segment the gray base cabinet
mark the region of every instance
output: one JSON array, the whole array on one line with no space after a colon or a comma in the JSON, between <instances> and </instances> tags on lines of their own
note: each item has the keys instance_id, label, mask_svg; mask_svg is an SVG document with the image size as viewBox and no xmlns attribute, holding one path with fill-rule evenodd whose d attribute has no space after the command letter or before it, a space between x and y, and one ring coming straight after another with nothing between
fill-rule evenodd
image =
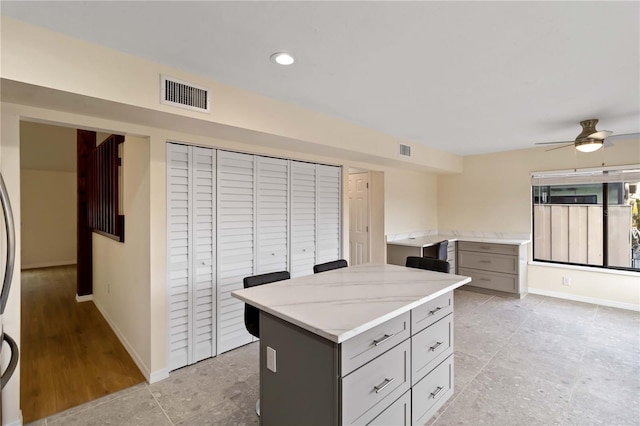
<instances>
[{"instance_id":1,"label":"gray base cabinet","mask_svg":"<svg viewBox=\"0 0 640 426\"><path fill-rule=\"evenodd\" d=\"M523 298L527 293L527 245L496 244L458 241L458 274L471 277L473 282L464 286L465 288L494 293L498 292L501 294Z\"/></svg>"},{"instance_id":2,"label":"gray base cabinet","mask_svg":"<svg viewBox=\"0 0 640 426\"><path fill-rule=\"evenodd\" d=\"M381 324L341 344L337 344L267 313L261 311L260 370L261 425L424 425L453 393L453 293L450 292Z\"/></svg>"}]
</instances>

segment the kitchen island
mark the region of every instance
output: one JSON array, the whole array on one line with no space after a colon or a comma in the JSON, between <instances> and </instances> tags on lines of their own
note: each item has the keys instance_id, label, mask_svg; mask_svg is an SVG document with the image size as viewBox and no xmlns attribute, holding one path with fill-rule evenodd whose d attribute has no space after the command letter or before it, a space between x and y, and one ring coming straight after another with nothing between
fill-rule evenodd
<instances>
[{"instance_id":1,"label":"kitchen island","mask_svg":"<svg viewBox=\"0 0 640 426\"><path fill-rule=\"evenodd\" d=\"M231 295L260 309L260 404L262 425L298 424L336 425L359 424L424 424L453 393L453 291L471 280L467 277L408 268L394 265L366 264L235 291Z\"/></svg>"}]
</instances>

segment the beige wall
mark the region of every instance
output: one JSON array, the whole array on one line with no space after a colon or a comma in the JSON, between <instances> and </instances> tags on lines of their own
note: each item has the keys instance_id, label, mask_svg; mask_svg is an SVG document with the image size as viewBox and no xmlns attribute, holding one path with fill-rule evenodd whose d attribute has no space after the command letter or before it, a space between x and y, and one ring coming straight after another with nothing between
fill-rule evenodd
<instances>
[{"instance_id":1,"label":"beige wall","mask_svg":"<svg viewBox=\"0 0 640 426\"><path fill-rule=\"evenodd\" d=\"M465 157L464 162L464 173L456 175L442 175L438 177L438 213L440 229L454 229L466 231L483 231L513 233L531 233L531 172L630 164L640 162L640 140L623 142L619 140L611 147L590 154L580 153L571 148L565 148L548 152L541 148ZM529 289L533 291L548 292L573 298L584 298L623 307L634 307L640 309L638 274L617 275L612 279L612 274L583 269L550 267L542 265L529 266ZM572 277L572 287L562 286L561 276Z\"/></svg>"},{"instance_id":2,"label":"beige wall","mask_svg":"<svg viewBox=\"0 0 640 426\"><path fill-rule=\"evenodd\" d=\"M20 183L21 187L22 245L22 269L69 264L76 263L77 182L75 172L28 170L22 169Z\"/></svg>"},{"instance_id":3,"label":"beige wall","mask_svg":"<svg viewBox=\"0 0 640 426\"><path fill-rule=\"evenodd\" d=\"M152 321L150 314L150 222L150 144L148 138L127 136L123 145L123 210L125 217L125 242L121 243L97 234L93 233L93 292L94 302L127 348L145 377L149 380L151 369L150 325ZM163 228L155 232L164 232Z\"/></svg>"},{"instance_id":4,"label":"beige wall","mask_svg":"<svg viewBox=\"0 0 640 426\"><path fill-rule=\"evenodd\" d=\"M432 229L438 229L439 225L438 220L439 215L437 206L438 196L437 175L430 173L422 173L399 169L385 171L384 189L385 193L385 234L392 234Z\"/></svg>"}]
</instances>

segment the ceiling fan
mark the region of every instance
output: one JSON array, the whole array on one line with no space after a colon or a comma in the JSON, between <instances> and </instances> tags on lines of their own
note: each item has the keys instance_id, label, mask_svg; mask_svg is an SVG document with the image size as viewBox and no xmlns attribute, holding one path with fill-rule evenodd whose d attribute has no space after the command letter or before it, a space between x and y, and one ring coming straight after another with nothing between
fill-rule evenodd
<instances>
[{"instance_id":1,"label":"ceiling fan","mask_svg":"<svg viewBox=\"0 0 640 426\"><path fill-rule=\"evenodd\" d=\"M601 148L605 145L605 140L615 132L607 130L597 130L596 127L599 119L589 119L579 122L583 130L576 138L575 141L548 142L536 143L536 145L557 144L566 144L566 145L546 150L548 151L573 146L578 150L582 152L593 152ZM638 135L637 134L630 134L624 134L616 135L616 137L632 135Z\"/></svg>"}]
</instances>

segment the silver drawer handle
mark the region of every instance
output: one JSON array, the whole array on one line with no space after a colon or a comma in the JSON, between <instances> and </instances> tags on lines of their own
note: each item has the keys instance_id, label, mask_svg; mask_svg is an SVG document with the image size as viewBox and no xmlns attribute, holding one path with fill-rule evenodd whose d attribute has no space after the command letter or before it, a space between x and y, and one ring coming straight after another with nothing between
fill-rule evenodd
<instances>
[{"instance_id":1,"label":"silver drawer handle","mask_svg":"<svg viewBox=\"0 0 640 426\"><path fill-rule=\"evenodd\" d=\"M386 379L386 377L384 381L381 385L377 386L374 386L374 389L376 393L378 393L382 391L384 389L391 383L396 379L394 378L390 379Z\"/></svg>"},{"instance_id":2,"label":"silver drawer handle","mask_svg":"<svg viewBox=\"0 0 640 426\"><path fill-rule=\"evenodd\" d=\"M489 278L483 278L485 277L478 279L481 281L491 281L491 279Z\"/></svg>"},{"instance_id":3,"label":"silver drawer handle","mask_svg":"<svg viewBox=\"0 0 640 426\"><path fill-rule=\"evenodd\" d=\"M435 345L430 347L429 350L430 351L434 351L442 344L444 343L442 342L437 342Z\"/></svg>"},{"instance_id":4,"label":"silver drawer handle","mask_svg":"<svg viewBox=\"0 0 640 426\"><path fill-rule=\"evenodd\" d=\"M440 310L444 308L441 307L437 307L437 308L428 312L428 315L432 315L439 311Z\"/></svg>"},{"instance_id":5,"label":"silver drawer handle","mask_svg":"<svg viewBox=\"0 0 640 426\"><path fill-rule=\"evenodd\" d=\"M434 398L435 399L438 394L445 388L438 386L436 390L430 394L430 398Z\"/></svg>"},{"instance_id":6,"label":"silver drawer handle","mask_svg":"<svg viewBox=\"0 0 640 426\"><path fill-rule=\"evenodd\" d=\"M486 264L490 264L492 262L489 260L481 260L478 262Z\"/></svg>"},{"instance_id":7,"label":"silver drawer handle","mask_svg":"<svg viewBox=\"0 0 640 426\"><path fill-rule=\"evenodd\" d=\"M382 339L373 340L374 347L375 346L377 346L383 343L393 337L396 334L385 334Z\"/></svg>"},{"instance_id":8,"label":"silver drawer handle","mask_svg":"<svg viewBox=\"0 0 640 426\"><path fill-rule=\"evenodd\" d=\"M487 246L480 246L481 249L488 249L491 247Z\"/></svg>"}]
</instances>

